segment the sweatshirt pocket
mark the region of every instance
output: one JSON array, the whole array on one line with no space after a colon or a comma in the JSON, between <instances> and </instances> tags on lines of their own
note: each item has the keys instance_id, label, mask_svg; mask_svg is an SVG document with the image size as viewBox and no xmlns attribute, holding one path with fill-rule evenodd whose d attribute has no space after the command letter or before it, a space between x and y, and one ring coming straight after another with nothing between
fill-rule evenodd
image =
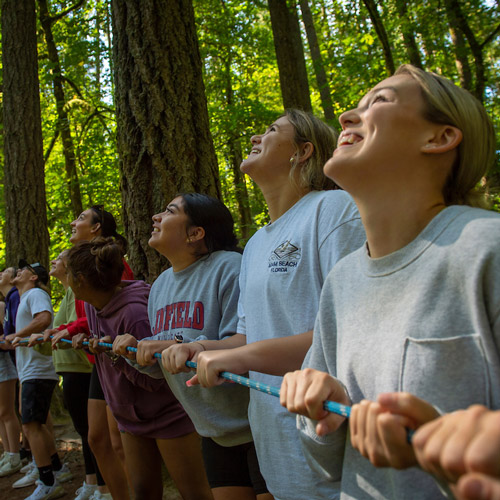
<instances>
[{"instance_id":1,"label":"sweatshirt pocket","mask_svg":"<svg viewBox=\"0 0 500 500\"><path fill-rule=\"evenodd\" d=\"M447 412L477 404L490 405L490 380L484 348L480 334L470 334L460 336L436 339L422 339L406 338L404 347L400 373L399 390L411 393L431 403L442 411Z\"/></svg>"}]
</instances>

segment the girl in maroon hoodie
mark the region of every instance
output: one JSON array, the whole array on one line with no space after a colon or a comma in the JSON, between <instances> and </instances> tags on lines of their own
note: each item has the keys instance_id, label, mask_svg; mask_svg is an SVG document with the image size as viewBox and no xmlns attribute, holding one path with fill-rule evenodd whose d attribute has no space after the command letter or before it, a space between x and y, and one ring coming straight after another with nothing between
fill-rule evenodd
<instances>
[{"instance_id":1,"label":"girl in maroon hoodie","mask_svg":"<svg viewBox=\"0 0 500 500\"><path fill-rule=\"evenodd\" d=\"M96 353L96 364L106 401L116 420L121 433L127 467L130 473L136 498L152 500L162 498L161 457L184 498L201 500L212 498L203 467L199 439L189 418L171 392L166 380L154 379L137 371L119 356L110 356L108 352L97 346L98 342L111 342L118 334L128 333L140 339L150 335L147 307L150 286L141 281L121 281L123 269L122 252L118 244L111 238L97 238L90 242L80 242L69 251L67 265L70 285L78 299L84 300L88 323L92 337L89 342L92 352Z\"/></svg>"}]
</instances>

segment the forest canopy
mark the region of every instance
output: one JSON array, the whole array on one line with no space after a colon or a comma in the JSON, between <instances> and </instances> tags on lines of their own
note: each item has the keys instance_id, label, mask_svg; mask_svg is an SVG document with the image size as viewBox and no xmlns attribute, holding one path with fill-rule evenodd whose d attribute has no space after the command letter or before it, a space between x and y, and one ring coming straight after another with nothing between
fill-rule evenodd
<instances>
[{"instance_id":1,"label":"forest canopy","mask_svg":"<svg viewBox=\"0 0 500 500\"><path fill-rule=\"evenodd\" d=\"M146 218L161 210L166 196L188 188L204 190L221 197L231 209L242 244L269 219L259 190L239 173L239 164L249 151L251 135L259 133L290 104L290 95L304 98L292 104L308 108L337 128L340 113L355 106L366 90L395 71L400 64L409 63L442 74L473 93L484 104L492 118L500 141L500 99L499 62L500 4L491 1L433 0L354 0L275 1L200 0L171 2L146 0L119 2L108 0L32 0L36 15L36 37L47 220L50 259L69 246L70 223L82 209L100 203L120 220L120 231L131 237L142 229L133 226L134 204L127 199L134 187L124 157L135 152L127 150L126 107L142 106L143 123L139 119L135 127L142 130L144 149L156 171L162 155L171 158L166 170L180 173L171 187L167 178L151 179L155 186L145 207ZM203 182L195 183L172 152L183 147L184 130L179 128L194 99L208 111L206 147L193 163ZM148 131L145 122L154 121L162 100L141 101L145 87L131 88L139 76L123 66L128 50L144 68L138 68L146 84L160 74L164 81L161 92L172 92L171 100L179 100L179 107L170 111L164 124L158 119L158 129ZM0 263L14 259L6 247L5 159L2 146L0 177ZM139 47L126 43L124 16L130 16L149 43ZM184 81L183 72L195 67L199 52L202 86L191 95L183 108L180 95L197 80L196 71ZM498 162L488 175L489 192L497 210L500 206L500 170ZM185 46L169 42L171 18L187 33ZM205 124L202 111L190 112L195 143ZM7 35L9 18L4 13L16 1L2 0L2 42ZM164 262L137 273L151 280ZM4 147L6 117L3 112L1 139ZM188 37L192 11L194 37ZM144 246L133 247L131 252L144 253ZM179 68L183 60L189 62L185 69ZM131 83L127 88L126 70ZM179 59L173 63L173 51Z\"/></svg>"}]
</instances>

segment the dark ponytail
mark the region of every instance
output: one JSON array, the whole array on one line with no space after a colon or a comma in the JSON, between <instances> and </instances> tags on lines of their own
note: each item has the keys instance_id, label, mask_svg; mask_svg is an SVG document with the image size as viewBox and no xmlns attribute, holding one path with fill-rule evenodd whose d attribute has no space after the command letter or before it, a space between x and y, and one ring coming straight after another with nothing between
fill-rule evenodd
<instances>
[{"instance_id":1,"label":"dark ponytail","mask_svg":"<svg viewBox=\"0 0 500 500\"><path fill-rule=\"evenodd\" d=\"M102 205L94 205L89 208L92 212L92 224L100 223L101 227L101 232L100 236L105 237L111 237L115 239L122 247L124 256L127 252L128 248L128 243L125 237L117 233L117 225L115 220L112 214L104 209Z\"/></svg>"},{"instance_id":2,"label":"dark ponytail","mask_svg":"<svg viewBox=\"0 0 500 500\"><path fill-rule=\"evenodd\" d=\"M235 251L241 253L242 251L238 246L238 242L234 230L234 221L227 207L219 200L215 198L204 194L194 193L179 194L183 201L183 208L185 213L188 217L191 225L202 227L205 232L204 242L207 248L209 254L218 250Z\"/></svg>"}]
</instances>

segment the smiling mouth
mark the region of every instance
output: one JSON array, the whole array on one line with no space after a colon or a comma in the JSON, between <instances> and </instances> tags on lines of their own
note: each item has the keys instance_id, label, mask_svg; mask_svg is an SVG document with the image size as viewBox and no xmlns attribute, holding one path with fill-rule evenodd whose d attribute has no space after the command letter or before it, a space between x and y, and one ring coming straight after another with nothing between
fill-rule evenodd
<instances>
[{"instance_id":1,"label":"smiling mouth","mask_svg":"<svg viewBox=\"0 0 500 500\"><path fill-rule=\"evenodd\" d=\"M339 138L337 146L339 148L345 146L351 146L358 143L362 141L364 139L360 135L352 133L342 133Z\"/></svg>"}]
</instances>

